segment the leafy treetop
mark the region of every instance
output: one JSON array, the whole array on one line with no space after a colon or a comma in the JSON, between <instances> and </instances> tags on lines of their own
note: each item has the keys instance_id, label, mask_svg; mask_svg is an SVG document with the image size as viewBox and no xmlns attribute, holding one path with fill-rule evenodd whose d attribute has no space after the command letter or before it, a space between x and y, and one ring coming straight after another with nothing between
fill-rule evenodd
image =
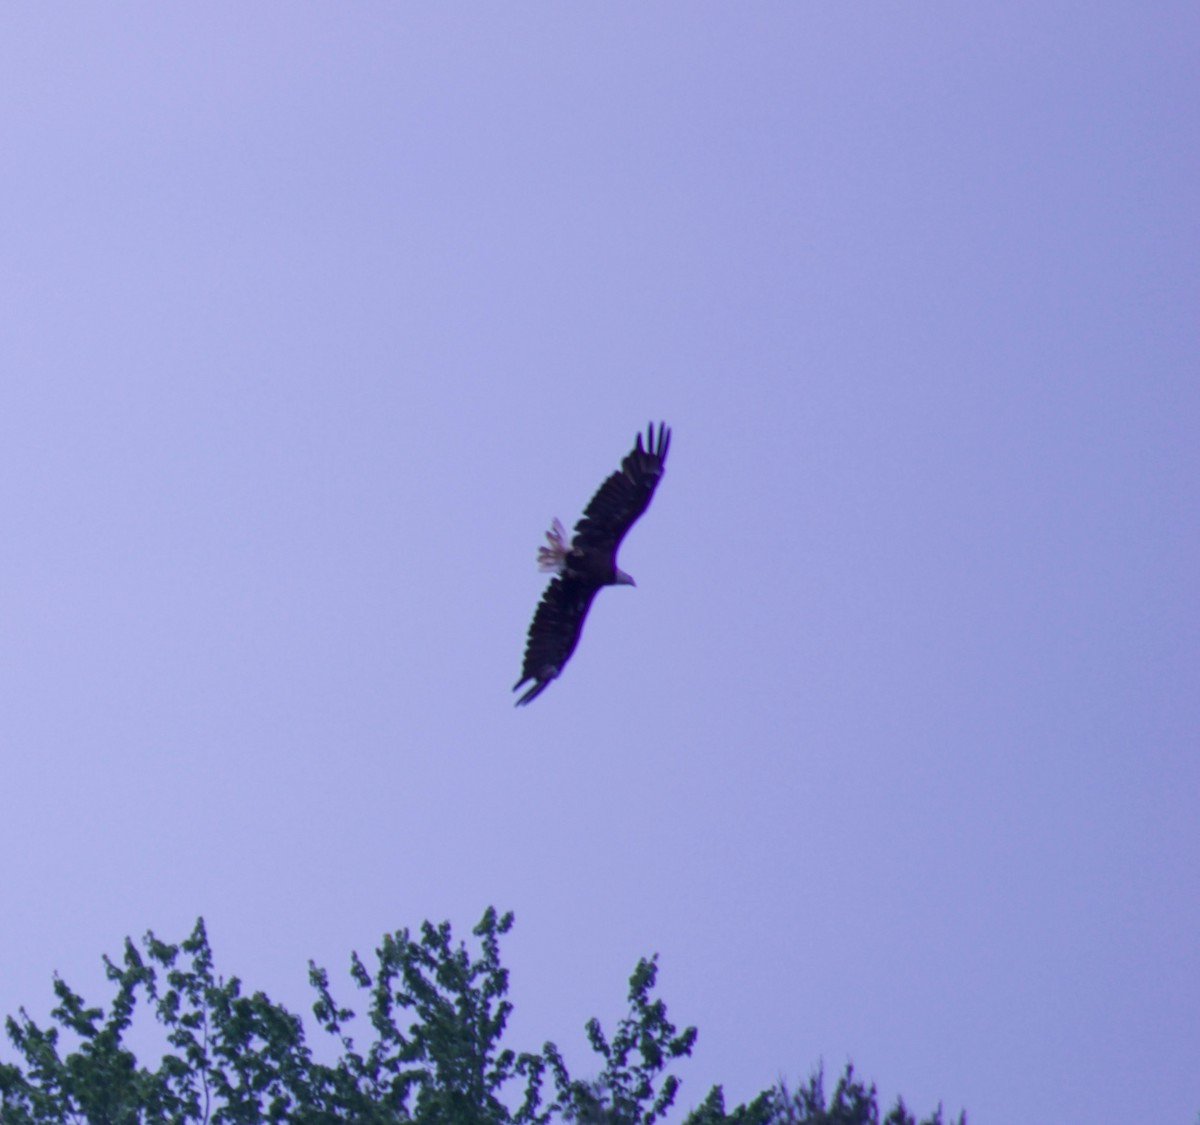
<instances>
[{"instance_id":1,"label":"leafy treetop","mask_svg":"<svg viewBox=\"0 0 1200 1125\"><path fill-rule=\"evenodd\" d=\"M501 1044L512 1007L498 946L514 920L489 908L474 930L478 950L454 943L449 924L423 924L418 936L405 929L384 936L372 970L354 953L351 978L366 997L369 1030L362 1044L352 1033L356 1012L334 1000L326 970L309 962L316 1022L340 1049L333 1063L318 1062L307 1044L302 1020L260 992L245 996L239 979L217 976L203 918L178 946L146 933L140 950L127 938L121 964L105 958L106 973L116 990L107 1012L88 1005L57 976L51 1027L41 1028L24 1009L6 1021L7 1034L22 1062L0 1064L0 1125L259 1125L285 1122L289 1125L396 1125L547 1125L555 1121L587 1125L652 1125L666 1117L680 1086L670 1064L691 1053L698 1034L693 1026L678 1032L655 993L657 959L641 960L629 979L628 1011L609 1037L595 1018L585 1030L601 1069L589 1080L572 1077L556 1045L547 1041L539 1053L517 1052ZM849 1066L827 1102L820 1073L792 1094L783 1084L728 1112L720 1086L686 1117L684 1125L881 1125L919 1125L900 1101L881 1120L874 1086L865 1088ZM123 1040L142 999L165 1034L166 1048L156 1069L141 1065ZM920 1125L943 1125L940 1109ZM67 1051L59 1040L65 1032L74 1043Z\"/></svg>"}]
</instances>

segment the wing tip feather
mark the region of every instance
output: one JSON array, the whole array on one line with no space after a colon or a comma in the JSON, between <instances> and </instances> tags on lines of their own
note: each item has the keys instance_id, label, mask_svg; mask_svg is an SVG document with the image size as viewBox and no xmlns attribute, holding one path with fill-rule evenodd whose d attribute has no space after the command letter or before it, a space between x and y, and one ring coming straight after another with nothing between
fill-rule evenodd
<instances>
[{"instance_id":1,"label":"wing tip feather","mask_svg":"<svg viewBox=\"0 0 1200 1125\"><path fill-rule=\"evenodd\" d=\"M659 460L660 467L665 460L670 443L671 430L664 421L660 420L657 425L657 433L654 421L648 423L645 452ZM643 452L642 436L639 432L637 443L637 452Z\"/></svg>"}]
</instances>

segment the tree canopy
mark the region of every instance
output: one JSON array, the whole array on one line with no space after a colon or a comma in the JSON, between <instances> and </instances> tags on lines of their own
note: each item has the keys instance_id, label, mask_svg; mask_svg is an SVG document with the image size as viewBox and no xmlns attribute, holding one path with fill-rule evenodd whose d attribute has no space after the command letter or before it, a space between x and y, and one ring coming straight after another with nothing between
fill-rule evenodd
<instances>
[{"instance_id":1,"label":"tree canopy","mask_svg":"<svg viewBox=\"0 0 1200 1125\"><path fill-rule=\"evenodd\" d=\"M475 950L454 941L448 922L385 935L370 968L353 953L350 974L365 1000L366 1023L334 998L326 970L309 962L315 1023L334 1045L334 1062L320 1062L307 1042L303 1020L259 991L246 995L238 978L218 976L203 920L176 946L147 933L140 947L127 938L121 963L105 958L106 975L116 990L106 1010L89 1005L57 976L51 1026L40 1027L23 1008L5 1024L19 1061L0 1064L0 1125L226 1125L335 1125L351 1122L367 1125L540 1125L572 1121L590 1125L654 1125L674 1106L680 1084L671 1065L693 1051L697 1029L677 1030L656 992L657 959L641 959L629 979L627 1012L610 1034L593 1017L584 1028L597 1060L597 1074L575 1079L553 1041L536 1052L518 1052L501 1044L512 1008L499 947L514 918L489 908L473 931ZM941 1108L919 1124L900 1101L881 1119L875 1088L863 1085L849 1065L828 1099L819 1072L793 1092L782 1084L729 1111L718 1086L684 1120L684 1125L942 1125ZM124 1040L138 1012L149 1011L166 1038L161 1060L152 1068L141 1063Z\"/></svg>"}]
</instances>

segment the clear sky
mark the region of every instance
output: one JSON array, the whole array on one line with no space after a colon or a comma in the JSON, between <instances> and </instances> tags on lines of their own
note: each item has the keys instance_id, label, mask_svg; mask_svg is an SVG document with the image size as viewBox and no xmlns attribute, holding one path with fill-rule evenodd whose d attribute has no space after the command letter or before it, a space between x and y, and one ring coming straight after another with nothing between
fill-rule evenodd
<instances>
[{"instance_id":1,"label":"clear sky","mask_svg":"<svg viewBox=\"0 0 1200 1125\"><path fill-rule=\"evenodd\" d=\"M55 970L94 1001L106 996L99 956L149 928L176 941L204 914L222 970L305 1012L310 956L342 981L351 948L368 955L383 931L447 917L465 933L490 903L518 915L508 944L517 1048L551 1038L582 1063L586 1017L617 1018L636 958L656 952L672 1019L701 1029L680 1110L722 1081L731 1099L852 1059L882 1094L992 1122L1193 1121L1200 1108L1200 7L1179 3L5 4L0 21L0 1009L46 1015ZM526 710L512 707L526 627L543 585L533 555L552 516L570 523L650 419L675 430L666 479L620 555L639 587L603 591L566 673Z\"/></svg>"}]
</instances>

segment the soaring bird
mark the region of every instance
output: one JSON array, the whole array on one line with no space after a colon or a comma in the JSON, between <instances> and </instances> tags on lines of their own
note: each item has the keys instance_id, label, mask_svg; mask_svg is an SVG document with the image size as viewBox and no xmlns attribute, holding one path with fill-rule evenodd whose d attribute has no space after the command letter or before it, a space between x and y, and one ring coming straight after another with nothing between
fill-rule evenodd
<instances>
[{"instance_id":1,"label":"soaring bird","mask_svg":"<svg viewBox=\"0 0 1200 1125\"><path fill-rule=\"evenodd\" d=\"M556 574L548 584L530 625L521 678L513 688L514 692L530 681L534 683L517 701L517 706L532 702L559 674L577 646L588 610L598 590L605 585L636 585L634 579L616 566L616 555L623 537L648 506L662 476L670 441L670 429L660 422L656 436L653 422L649 424L645 445L639 432L634 449L624 458L620 470L610 475L599 488L576 525L569 545L561 522L556 518L546 536L548 546L538 548L538 569Z\"/></svg>"}]
</instances>

